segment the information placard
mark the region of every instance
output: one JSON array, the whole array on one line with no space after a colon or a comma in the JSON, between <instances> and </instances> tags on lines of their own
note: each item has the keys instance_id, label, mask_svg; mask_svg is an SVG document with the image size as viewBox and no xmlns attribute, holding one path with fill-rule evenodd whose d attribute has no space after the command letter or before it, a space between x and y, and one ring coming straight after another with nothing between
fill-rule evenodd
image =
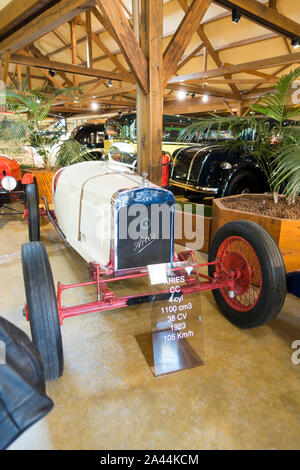
<instances>
[{"instance_id":1,"label":"information placard","mask_svg":"<svg viewBox=\"0 0 300 470\"><path fill-rule=\"evenodd\" d=\"M155 286L157 292L153 294L150 303L151 330L153 357L149 356L149 347L147 358L145 352L146 335L140 338L140 345L154 375L157 376L181 370L204 365L204 350L203 323L200 302L200 293L196 291L200 281L194 273L193 267L182 263L177 263L175 271L168 264L152 265L149 271L149 288L152 293Z\"/></svg>"}]
</instances>

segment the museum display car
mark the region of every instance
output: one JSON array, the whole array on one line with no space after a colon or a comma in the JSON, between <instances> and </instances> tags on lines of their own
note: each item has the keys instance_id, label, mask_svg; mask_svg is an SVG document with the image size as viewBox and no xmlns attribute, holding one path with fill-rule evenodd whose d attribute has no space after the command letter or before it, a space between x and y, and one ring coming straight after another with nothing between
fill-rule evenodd
<instances>
[{"instance_id":1,"label":"museum display car","mask_svg":"<svg viewBox=\"0 0 300 470\"><path fill-rule=\"evenodd\" d=\"M252 155L243 153L239 150L227 149L221 144L206 146L201 148L193 146L179 150L174 156L173 165L169 181L169 187L174 193L183 192L188 199L193 200L209 199L245 193L262 193L268 191L268 187L266 178L262 170L255 159Z\"/></svg>"},{"instance_id":2,"label":"museum display car","mask_svg":"<svg viewBox=\"0 0 300 470\"><path fill-rule=\"evenodd\" d=\"M92 161L80 163L59 170L53 177L53 198L54 210L50 210L45 199L48 216L61 237L72 246L87 263L90 281L74 284L58 284L56 293L50 265L44 244L37 241L22 245L22 262L26 297L25 314L30 323L32 337L41 354L47 381L63 375L63 352L61 326L64 319L73 316L122 308L163 299L170 299L170 289L156 291L145 281L145 291L132 293L132 279L149 280L149 265L166 264L170 276L184 276L184 283L180 287L180 294L198 294L202 291L212 290L217 304L225 317L240 328L251 328L267 323L276 317L283 305L286 291L286 279L284 263L280 251L272 237L261 227L252 222L240 221L229 223L220 228L211 243L208 263L197 264L193 250L175 253L174 234L175 201L172 193L147 181L146 175L139 176L132 171L114 163ZM95 286L95 299L87 303L65 307L62 298L64 291L85 286ZM114 281L121 281L126 284L130 280L131 290L118 296L112 286L119 285ZM155 216L157 208L164 213L169 214L167 236L163 224L167 217ZM208 266L208 276L199 271ZM135 225L136 231L130 232Z\"/></svg>"},{"instance_id":3,"label":"museum display car","mask_svg":"<svg viewBox=\"0 0 300 470\"><path fill-rule=\"evenodd\" d=\"M40 233L39 212L39 197L38 190L34 175L31 173L25 173L23 176L20 166L16 160L10 157L1 155L0 157L0 215L24 214L28 220L29 232L29 239L32 241L39 240ZM25 205L25 211L19 211L7 205L22 200ZM2 208L9 212L6 212L1 211Z\"/></svg>"}]
</instances>

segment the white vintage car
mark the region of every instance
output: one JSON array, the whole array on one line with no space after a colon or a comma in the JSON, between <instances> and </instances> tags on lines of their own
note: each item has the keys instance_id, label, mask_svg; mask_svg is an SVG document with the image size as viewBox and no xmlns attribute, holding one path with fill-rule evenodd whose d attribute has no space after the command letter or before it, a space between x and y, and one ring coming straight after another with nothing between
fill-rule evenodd
<instances>
[{"instance_id":1,"label":"white vintage car","mask_svg":"<svg viewBox=\"0 0 300 470\"><path fill-rule=\"evenodd\" d=\"M158 262L171 262L173 254L173 242L172 238L162 239L156 232L157 238L151 241L151 249L145 246L142 252L136 253L137 239L119 238L120 226L120 220L129 206L142 205L146 208L151 208L154 202L167 205L171 208L170 215L170 223L173 228L174 220L174 206L175 202L173 194L148 182L133 172L116 163L98 161L81 163L67 167L58 171L53 179L53 199L55 215L58 226L68 242L87 262L95 262L103 268L109 263L112 252L114 257L114 271L146 266ZM144 223L148 223L148 211L146 210ZM126 217L133 217L129 213Z\"/></svg>"},{"instance_id":2,"label":"white vintage car","mask_svg":"<svg viewBox=\"0 0 300 470\"><path fill-rule=\"evenodd\" d=\"M22 260L26 297L25 312L30 324L33 340L40 351L47 381L63 375L63 350L60 326L65 318L95 312L117 309L135 304L162 299L170 299L170 289L157 292L139 293L118 297L112 288L114 281L136 278L147 278L151 265L166 265L170 276L182 275L185 283L180 288L180 294L198 294L202 291L212 290L216 301L223 315L234 324L242 328L251 328L267 323L276 317L283 305L286 289L286 280L284 263L279 249L272 237L261 227L249 221L230 222L221 227L210 244L209 262L201 265L197 264L192 250L174 254L174 213L175 201L172 193L147 181L145 176L139 176L129 169L115 163L94 161L76 164L59 170L53 178L53 190L54 210L50 210L45 199L46 210L51 221L61 237L67 242L86 260L90 281L72 285L65 285L59 282L56 293L49 261L44 244L38 241L24 244L22 248ZM62 295L66 289L95 285L95 301L68 307L63 306ZM204 265L208 267L208 275L202 273Z\"/></svg>"}]
</instances>

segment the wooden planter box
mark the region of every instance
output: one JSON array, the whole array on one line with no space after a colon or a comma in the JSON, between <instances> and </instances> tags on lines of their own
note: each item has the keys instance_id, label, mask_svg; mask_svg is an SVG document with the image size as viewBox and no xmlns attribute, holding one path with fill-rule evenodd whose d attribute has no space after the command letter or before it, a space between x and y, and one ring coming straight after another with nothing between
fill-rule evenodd
<instances>
[{"instance_id":1,"label":"wooden planter box","mask_svg":"<svg viewBox=\"0 0 300 470\"><path fill-rule=\"evenodd\" d=\"M49 204L52 204L52 179L54 175L56 172L56 170L50 170L35 168L30 169L25 171L33 173L36 179L38 187L40 199L40 204L44 203L40 196L45 196Z\"/></svg>"},{"instance_id":2,"label":"wooden planter box","mask_svg":"<svg viewBox=\"0 0 300 470\"><path fill-rule=\"evenodd\" d=\"M285 262L287 272L292 272L300 270L300 220L274 218L269 216L260 215L249 212L244 212L234 209L226 208L223 203L224 200L243 197L245 195L239 195L235 196L229 196L225 198L217 199L213 200L212 224L211 231L211 240L219 227L228 222L238 220L247 220L255 222L265 228L271 235L279 246ZM247 197L256 198L261 198L262 194L247 194Z\"/></svg>"},{"instance_id":3,"label":"wooden planter box","mask_svg":"<svg viewBox=\"0 0 300 470\"><path fill-rule=\"evenodd\" d=\"M186 214L184 218L182 211L175 210L175 243L183 246L189 248L200 251L204 253L208 253L209 249L210 240L211 224L211 217L200 216L192 213ZM191 233L190 228L194 233L197 228L201 230L201 234L197 233L197 241L195 236Z\"/></svg>"}]
</instances>

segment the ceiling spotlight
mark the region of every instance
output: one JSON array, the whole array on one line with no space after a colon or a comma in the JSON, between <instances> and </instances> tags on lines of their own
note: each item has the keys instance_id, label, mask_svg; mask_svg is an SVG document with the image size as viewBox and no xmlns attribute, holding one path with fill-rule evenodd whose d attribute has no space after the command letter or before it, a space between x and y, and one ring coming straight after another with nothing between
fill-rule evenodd
<instances>
[{"instance_id":1,"label":"ceiling spotlight","mask_svg":"<svg viewBox=\"0 0 300 470\"><path fill-rule=\"evenodd\" d=\"M206 94L202 96L202 102L207 103L209 99L208 94L207 96Z\"/></svg>"},{"instance_id":2,"label":"ceiling spotlight","mask_svg":"<svg viewBox=\"0 0 300 470\"><path fill-rule=\"evenodd\" d=\"M295 37L293 37L291 41L291 45L295 48L296 48L300 47L300 39Z\"/></svg>"},{"instance_id":3,"label":"ceiling spotlight","mask_svg":"<svg viewBox=\"0 0 300 470\"><path fill-rule=\"evenodd\" d=\"M55 76L55 72L51 69L50 68L48 72L51 77L54 77Z\"/></svg>"},{"instance_id":4,"label":"ceiling spotlight","mask_svg":"<svg viewBox=\"0 0 300 470\"><path fill-rule=\"evenodd\" d=\"M98 107L98 103L94 102L92 102L91 105L92 110L97 110L99 106Z\"/></svg>"},{"instance_id":5,"label":"ceiling spotlight","mask_svg":"<svg viewBox=\"0 0 300 470\"><path fill-rule=\"evenodd\" d=\"M186 97L186 92L184 90L180 90L177 94L177 98L180 100L184 100Z\"/></svg>"},{"instance_id":6,"label":"ceiling spotlight","mask_svg":"<svg viewBox=\"0 0 300 470\"><path fill-rule=\"evenodd\" d=\"M112 81L110 78L108 81L108 87L112 87Z\"/></svg>"},{"instance_id":7,"label":"ceiling spotlight","mask_svg":"<svg viewBox=\"0 0 300 470\"><path fill-rule=\"evenodd\" d=\"M239 13L237 8L233 8L232 13L232 21L236 24L238 23L241 17L241 14Z\"/></svg>"}]
</instances>

